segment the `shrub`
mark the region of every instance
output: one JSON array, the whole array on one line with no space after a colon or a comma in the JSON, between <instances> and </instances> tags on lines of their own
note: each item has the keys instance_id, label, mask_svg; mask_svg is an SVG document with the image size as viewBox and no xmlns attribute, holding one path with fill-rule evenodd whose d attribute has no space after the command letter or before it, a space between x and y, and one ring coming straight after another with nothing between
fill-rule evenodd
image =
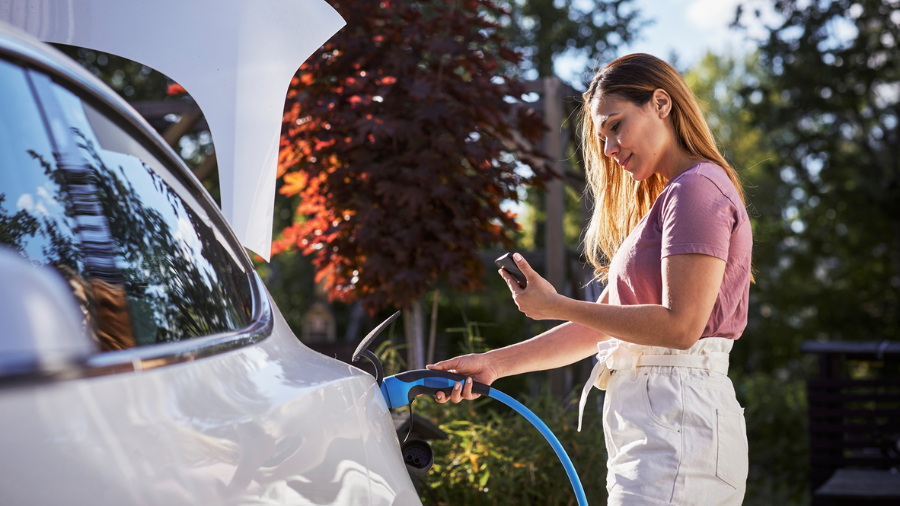
<instances>
[{"instance_id":1,"label":"shrub","mask_svg":"<svg viewBox=\"0 0 900 506\"><path fill-rule=\"evenodd\" d=\"M428 417L450 435L449 440L433 442L435 464L432 472L423 478L423 502L453 505L482 505L513 504L546 506L575 504L575 497L564 469L550 445L531 423L499 402L485 398L468 403L438 405L433 399L421 397L416 401L414 409ZM577 432L577 398L562 403L545 389L538 395L518 399L543 420L559 439L573 461L589 500L597 504L605 503L606 452L598 415L586 414L586 424L581 433Z\"/></svg>"},{"instance_id":2,"label":"shrub","mask_svg":"<svg viewBox=\"0 0 900 506\"><path fill-rule=\"evenodd\" d=\"M745 407L750 453L750 468L745 505L767 505L810 504L809 479L809 440L806 389L803 380L780 379L766 374L759 373L739 376L733 378L739 400Z\"/></svg>"}]
</instances>

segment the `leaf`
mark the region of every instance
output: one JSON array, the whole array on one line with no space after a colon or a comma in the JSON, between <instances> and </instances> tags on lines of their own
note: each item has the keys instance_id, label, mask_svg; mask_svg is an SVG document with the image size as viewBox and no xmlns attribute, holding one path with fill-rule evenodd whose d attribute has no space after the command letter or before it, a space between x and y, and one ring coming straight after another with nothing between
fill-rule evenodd
<instances>
[{"instance_id":1,"label":"leaf","mask_svg":"<svg viewBox=\"0 0 900 506\"><path fill-rule=\"evenodd\" d=\"M490 469L485 469L480 478L478 483L480 488L484 488L486 485L490 477Z\"/></svg>"},{"instance_id":2,"label":"leaf","mask_svg":"<svg viewBox=\"0 0 900 506\"><path fill-rule=\"evenodd\" d=\"M172 96L186 93L186 90L179 83L173 83L168 86L167 91L167 95Z\"/></svg>"},{"instance_id":3,"label":"leaf","mask_svg":"<svg viewBox=\"0 0 900 506\"><path fill-rule=\"evenodd\" d=\"M283 176L284 184L278 192L284 195L294 195L300 193L306 186L308 178L308 173L300 171L302 172L296 172L288 173Z\"/></svg>"}]
</instances>

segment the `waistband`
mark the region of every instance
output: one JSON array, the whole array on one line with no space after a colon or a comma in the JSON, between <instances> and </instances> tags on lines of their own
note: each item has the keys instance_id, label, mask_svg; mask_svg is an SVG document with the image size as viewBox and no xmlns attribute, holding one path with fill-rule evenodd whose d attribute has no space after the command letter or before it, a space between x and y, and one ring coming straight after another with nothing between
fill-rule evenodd
<instances>
[{"instance_id":1,"label":"waistband","mask_svg":"<svg viewBox=\"0 0 900 506\"><path fill-rule=\"evenodd\" d=\"M605 391L612 370L629 370L636 377L637 367L660 366L682 367L704 369L711 373L728 374L729 353L733 345L733 340L719 337L711 337L698 340L691 348L684 350L655 346L636 345L613 338L605 341L598 342L597 362L583 388L579 405L579 414L578 431L580 432L585 404L592 386Z\"/></svg>"}]
</instances>

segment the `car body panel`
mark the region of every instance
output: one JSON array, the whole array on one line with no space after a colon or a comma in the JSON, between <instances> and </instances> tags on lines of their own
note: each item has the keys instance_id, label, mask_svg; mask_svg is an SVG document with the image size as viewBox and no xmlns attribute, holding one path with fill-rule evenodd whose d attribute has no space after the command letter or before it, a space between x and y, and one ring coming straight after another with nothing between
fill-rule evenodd
<instances>
[{"instance_id":1,"label":"car body panel","mask_svg":"<svg viewBox=\"0 0 900 506\"><path fill-rule=\"evenodd\" d=\"M299 343L276 310L273 334L259 343L211 357L143 371L7 388L0 392L0 449L0 497L4 504L319 504L420 504L400 456L399 445L387 407L372 377L360 370L317 353Z\"/></svg>"}]
</instances>

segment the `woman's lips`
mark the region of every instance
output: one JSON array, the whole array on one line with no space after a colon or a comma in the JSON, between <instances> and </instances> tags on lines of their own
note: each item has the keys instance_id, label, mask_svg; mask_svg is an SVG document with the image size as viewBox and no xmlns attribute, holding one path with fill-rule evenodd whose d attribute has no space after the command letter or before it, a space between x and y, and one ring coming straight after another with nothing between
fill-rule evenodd
<instances>
[{"instance_id":1,"label":"woman's lips","mask_svg":"<svg viewBox=\"0 0 900 506\"><path fill-rule=\"evenodd\" d=\"M632 154L620 163L620 164L624 170L627 170L627 166L630 162L631 158L632 158L633 154Z\"/></svg>"}]
</instances>

